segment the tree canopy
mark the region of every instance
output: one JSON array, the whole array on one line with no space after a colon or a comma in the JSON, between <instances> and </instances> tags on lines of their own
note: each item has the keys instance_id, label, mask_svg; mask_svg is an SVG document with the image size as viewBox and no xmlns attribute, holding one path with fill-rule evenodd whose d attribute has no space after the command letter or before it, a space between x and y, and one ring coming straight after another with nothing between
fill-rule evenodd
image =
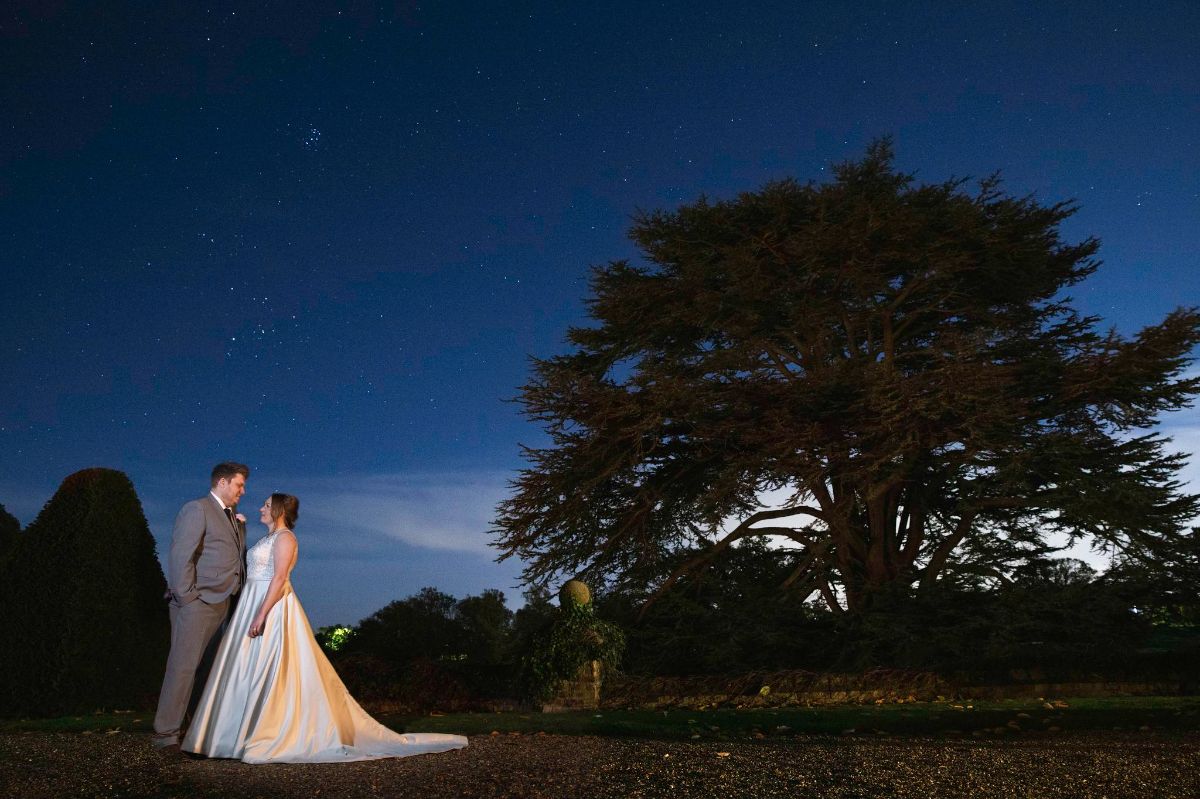
<instances>
[{"instance_id":1,"label":"tree canopy","mask_svg":"<svg viewBox=\"0 0 1200 799\"><path fill-rule=\"evenodd\" d=\"M405 599L394 601L361 621L354 635L346 642L345 651L350 654L365 653L379 656L398 663L419 659L438 660L468 660L473 663L493 664L502 661L505 640L514 614L506 607L503 592L489 588L477 596L468 596L460 600L431 586Z\"/></svg>"},{"instance_id":2,"label":"tree canopy","mask_svg":"<svg viewBox=\"0 0 1200 799\"><path fill-rule=\"evenodd\" d=\"M529 463L498 510L495 543L503 557L523 558L525 580L536 586L576 573L594 582L637 575L665 590L745 537L770 535L789 544L795 563L779 587L806 597L818 594L835 610L865 607L877 590L899 584L929 587L946 576L997 577L1050 551L1054 532L1085 539L1135 562L1156 563L1187 547L1200 502L1177 482L1182 457L1167 450L1168 439L1147 431L1163 412L1187 406L1200 384L1183 374L1200 336L1200 311L1181 307L1130 338L1100 328L1101 319L1077 313L1065 292L1097 270L1098 239L1064 242L1059 227L1076 206L1008 195L994 175L970 190L965 179L927 185L895 169L889 141L875 142L861 160L838 165L830 183L774 182L735 199L638 214L630 232L646 263L615 261L593 269L588 308L594 324L568 331L569 353L536 361L518 400L549 437L548 446L524 449ZM672 555L689 546L701 551L672 569ZM763 503L768 491L790 497L782 506Z\"/></svg>"}]
</instances>

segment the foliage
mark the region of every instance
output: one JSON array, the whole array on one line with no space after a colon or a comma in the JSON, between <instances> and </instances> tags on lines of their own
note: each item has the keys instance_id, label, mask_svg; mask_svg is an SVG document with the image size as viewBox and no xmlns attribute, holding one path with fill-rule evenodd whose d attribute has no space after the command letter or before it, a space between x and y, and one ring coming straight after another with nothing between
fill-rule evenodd
<instances>
[{"instance_id":1,"label":"foliage","mask_svg":"<svg viewBox=\"0 0 1200 799\"><path fill-rule=\"evenodd\" d=\"M934 669L944 674L963 674L987 682L1004 682L1022 675L1039 679L1070 679L1083 674L1119 674L1140 669L1136 652L1151 632L1149 620L1136 614L1117 587L1097 579L1093 571L1079 560L1063 559L1032 564L1017 574L1015 579L992 591L939 586L925 592L897 591L885 595L867 612L847 621L842 634L851 642L844 661L850 669L882 665L894 667Z\"/></svg>"},{"instance_id":2,"label":"foliage","mask_svg":"<svg viewBox=\"0 0 1200 799\"><path fill-rule=\"evenodd\" d=\"M348 654L363 653L375 655L396 662L402 662L423 657L434 660L451 657L457 653L456 641L458 634L454 622L455 598L427 586L416 594L405 599L392 602L359 623L355 634L347 643L345 650Z\"/></svg>"},{"instance_id":3,"label":"foliage","mask_svg":"<svg viewBox=\"0 0 1200 799\"><path fill-rule=\"evenodd\" d=\"M924 591L899 586L880 592L871 607L859 613L839 615L816 603L801 603L795 595L778 593L775 587L795 557L747 539L703 571L685 576L653 604L645 606L646 588L618 586L598 599L599 608L627 632L628 643L621 667L627 675L654 677L732 675L789 669L859 674L875 669L898 669L934 672L974 684L1044 679L1174 679L1200 664L1200 637L1188 626L1163 626L1134 605L1139 588L1096 573L1080 562L1069 559L1034 561L998 587L943 581Z\"/></svg>"},{"instance_id":4,"label":"foliage","mask_svg":"<svg viewBox=\"0 0 1200 799\"><path fill-rule=\"evenodd\" d=\"M590 590L584 582L572 579L566 582L560 590L559 594L560 604L565 606L571 604L586 605L591 602L591 597Z\"/></svg>"},{"instance_id":5,"label":"foliage","mask_svg":"<svg viewBox=\"0 0 1200 799\"><path fill-rule=\"evenodd\" d=\"M1088 538L1142 563L1155 564L1178 548L1184 524L1200 511L1200 498L1184 493L1176 478L1183 458L1167 453L1163 436L1136 432L1152 426L1161 413L1188 405L1200 381L1182 376L1200 336L1200 310L1183 307L1129 339L1100 329L1100 319L1076 313L1065 292L1097 270L1098 240L1064 243L1058 229L1076 207L1006 195L994 176L969 193L960 179L929 186L895 170L890 144L875 142L861 161L839 165L826 185L779 181L734 200L639 214L630 233L648 263L619 261L594 269L588 306L596 325L569 330L570 353L538 361L520 398L527 416L543 425L552 444L524 452L530 463L498 510L495 542L503 557L521 557L529 584L547 584L566 574L581 574L597 585L617 576L668 587L749 536L782 535L803 553L780 587L804 597L819 594L832 610L862 609L884 588L967 578L1001 579L1018 564L1049 552L1052 533ZM761 504L767 491L785 491L791 498L782 509ZM702 552L670 569L674 553L689 547Z\"/></svg>"},{"instance_id":6,"label":"foliage","mask_svg":"<svg viewBox=\"0 0 1200 799\"><path fill-rule=\"evenodd\" d=\"M797 554L772 550L761 540L747 539L702 571L686 575L651 606L646 607L647 590L637 585L620 585L597 600L600 610L627 632L627 646L622 663L623 672L638 675L736 674L753 671L787 668L822 669L836 660L840 639L834 636L835 619L792 594L778 592L777 586L793 568ZM681 560L694 556L694 551L683 551L676 556Z\"/></svg>"},{"instance_id":7,"label":"foliage","mask_svg":"<svg viewBox=\"0 0 1200 799\"><path fill-rule=\"evenodd\" d=\"M573 678L584 664L598 660L604 668L615 669L619 666L625 643L625 636L619 627L598 617L592 604L569 603L560 607L552 623L534 638L532 649L522 660L522 682L528 693L535 698L543 700L552 696L562 681Z\"/></svg>"},{"instance_id":8,"label":"foliage","mask_svg":"<svg viewBox=\"0 0 1200 799\"><path fill-rule=\"evenodd\" d=\"M321 647L328 653L336 653L343 649L349 638L355 634L354 628L344 625L339 624L322 627L315 631L315 637Z\"/></svg>"},{"instance_id":9,"label":"foliage","mask_svg":"<svg viewBox=\"0 0 1200 799\"><path fill-rule=\"evenodd\" d=\"M535 644L554 623L558 615L558 607L550 601L550 593L546 588L535 587L526 591L523 595L524 605L514 613L505 657L511 662L518 664L534 648Z\"/></svg>"},{"instance_id":10,"label":"foliage","mask_svg":"<svg viewBox=\"0 0 1200 799\"><path fill-rule=\"evenodd\" d=\"M427 586L415 595L391 603L361 622L345 648L348 653L368 653L398 662L418 659L494 663L502 658L503 645L513 614L505 605L503 593L493 588L461 600Z\"/></svg>"},{"instance_id":11,"label":"foliage","mask_svg":"<svg viewBox=\"0 0 1200 799\"><path fill-rule=\"evenodd\" d=\"M1133 605L1158 624L1200 628L1200 528L1194 526L1188 534L1179 538L1174 549L1152 562L1128 555L1117 560L1104 576L1105 581L1121 586Z\"/></svg>"},{"instance_id":12,"label":"foliage","mask_svg":"<svg viewBox=\"0 0 1200 799\"><path fill-rule=\"evenodd\" d=\"M400 663L367 654L340 654L332 659L338 674L357 701L391 712L417 712L465 710L473 708L473 701L482 693L468 686L454 665L419 657Z\"/></svg>"},{"instance_id":13,"label":"foliage","mask_svg":"<svg viewBox=\"0 0 1200 799\"><path fill-rule=\"evenodd\" d=\"M21 630L20 645L0 648L0 710L6 713L57 713L119 707L142 707L151 704L162 678L169 635L167 608L163 598L166 585L155 551L155 545L132 484L123 473L106 469L89 469L70 475L19 539L0 582L0 623L6 630Z\"/></svg>"},{"instance_id":14,"label":"foliage","mask_svg":"<svg viewBox=\"0 0 1200 799\"><path fill-rule=\"evenodd\" d=\"M13 516L0 503L0 570L4 567L9 555L16 545L21 533L20 522Z\"/></svg>"},{"instance_id":15,"label":"foliage","mask_svg":"<svg viewBox=\"0 0 1200 799\"><path fill-rule=\"evenodd\" d=\"M456 604L456 619L460 629L458 650L466 662L494 665L503 662L505 658L505 650L514 612L507 608L503 593L494 589L490 589L477 596L467 596Z\"/></svg>"},{"instance_id":16,"label":"foliage","mask_svg":"<svg viewBox=\"0 0 1200 799\"><path fill-rule=\"evenodd\" d=\"M351 689L361 689L369 696L418 707L437 699L443 705L465 701L467 695L482 697L501 695L511 688L515 667L507 649L513 614L506 606L503 593L494 589L459 600L430 586L405 599L395 601L360 622L353 635L347 637L333 662Z\"/></svg>"},{"instance_id":17,"label":"foliage","mask_svg":"<svg viewBox=\"0 0 1200 799\"><path fill-rule=\"evenodd\" d=\"M506 606L503 593L494 589L458 600L431 587L392 603L362 621L333 660L351 690L361 691L368 700L406 707L435 706L442 708L461 706L469 700L514 696L518 670L525 669L525 683L541 688L565 667L573 674L585 660L599 659L615 667L624 641L618 629L594 617L589 606L577 613L553 607L545 590L526 594L526 605L514 614Z\"/></svg>"}]
</instances>

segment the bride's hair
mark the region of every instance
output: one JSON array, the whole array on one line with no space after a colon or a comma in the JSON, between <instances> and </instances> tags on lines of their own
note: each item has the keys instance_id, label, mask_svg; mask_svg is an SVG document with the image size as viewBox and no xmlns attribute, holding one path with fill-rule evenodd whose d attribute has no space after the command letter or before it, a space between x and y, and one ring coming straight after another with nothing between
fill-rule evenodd
<instances>
[{"instance_id":1,"label":"bride's hair","mask_svg":"<svg viewBox=\"0 0 1200 799\"><path fill-rule=\"evenodd\" d=\"M273 493L270 497L271 516L275 520L283 519L283 526L289 529L293 528L298 518L299 500L295 496L283 493Z\"/></svg>"}]
</instances>

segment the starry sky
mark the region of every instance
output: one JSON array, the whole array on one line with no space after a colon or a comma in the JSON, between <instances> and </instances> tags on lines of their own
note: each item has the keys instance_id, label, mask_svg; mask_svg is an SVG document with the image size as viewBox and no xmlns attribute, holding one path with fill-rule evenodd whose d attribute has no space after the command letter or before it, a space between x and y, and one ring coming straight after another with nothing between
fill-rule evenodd
<instances>
[{"instance_id":1,"label":"starry sky","mask_svg":"<svg viewBox=\"0 0 1200 799\"><path fill-rule=\"evenodd\" d=\"M1078 307L1127 334L1200 297L1200 57L1200 5L1193 2L1088 3L714 2L563 3L521 2L207 4L19 1L0 11L0 298L0 502L27 525L67 474L92 465L120 469L132 477L162 553L179 504L204 493L213 462L238 459L253 467L243 511L278 489L301 497L301 559L293 579L314 625L353 622L427 584L460 596L496 586L518 605L517 563L496 564L485 530L520 459L519 445L544 441L511 400L528 375L529 358L562 352L565 328L582 322L588 265L637 255L625 235L633 212L737 194L785 176L824 181L832 163L859 157L874 137L892 135L899 167L929 181L1002 171L1008 191L1052 202L1075 197L1082 207L1063 229L1070 240L1099 235L1105 267L1073 293ZM1164 422L1181 450L1200 446L1200 416L1188 410Z\"/></svg>"}]
</instances>

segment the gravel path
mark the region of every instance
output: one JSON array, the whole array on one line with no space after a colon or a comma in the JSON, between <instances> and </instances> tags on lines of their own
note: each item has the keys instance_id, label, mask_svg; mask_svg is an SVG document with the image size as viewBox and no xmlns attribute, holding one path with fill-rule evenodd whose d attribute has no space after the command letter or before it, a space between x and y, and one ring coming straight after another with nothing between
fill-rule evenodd
<instances>
[{"instance_id":1,"label":"gravel path","mask_svg":"<svg viewBox=\"0 0 1200 799\"><path fill-rule=\"evenodd\" d=\"M468 749L442 754L349 764L249 766L236 761L194 760L153 750L146 734L0 734L0 796L33 799L40 797L301 797L527 797L603 799L609 797L755 797L910 797L920 799L939 797L1159 797L1200 797L1200 735L1164 736L1113 732L1002 740L954 740L923 738L839 738L808 736L733 743L691 743L548 735L474 736Z\"/></svg>"}]
</instances>

